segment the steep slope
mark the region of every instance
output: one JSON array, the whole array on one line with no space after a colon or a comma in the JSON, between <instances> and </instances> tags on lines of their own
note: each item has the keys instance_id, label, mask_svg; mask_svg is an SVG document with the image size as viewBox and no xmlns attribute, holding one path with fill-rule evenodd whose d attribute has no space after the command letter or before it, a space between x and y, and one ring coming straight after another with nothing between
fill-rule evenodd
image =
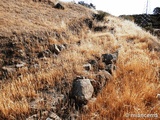
<instances>
[{"instance_id":1,"label":"steep slope","mask_svg":"<svg viewBox=\"0 0 160 120\"><path fill-rule=\"evenodd\" d=\"M60 3L64 8L65 10L54 8L56 1L46 0L39 2L28 0L8 0L10 1L1 0L0 3L0 57L0 77L1 81L0 96L0 119L34 119L43 119L50 118L54 119L56 115L63 119L118 119L129 119L124 115L127 113L132 114L136 113L160 115L159 105L159 101L156 96L160 93L160 87L159 83L160 79L160 43L157 37L153 36L149 33L144 31L132 22L109 15L105 17L103 13L98 13L82 6L72 3ZM73 80L78 76L83 76L89 79L99 80L96 76L101 70L105 70L105 66L102 57L103 54L116 52L118 50L118 59L116 63L116 69L112 74L113 79L109 81L98 94L92 96L97 99L89 101L87 105L77 109L76 103L70 97L70 93ZM95 61L95 66L88 70L85 70L84 65L90 63L90 61ZM54 117L52 116L54 112Z\"/></svg>"}]
</instances>

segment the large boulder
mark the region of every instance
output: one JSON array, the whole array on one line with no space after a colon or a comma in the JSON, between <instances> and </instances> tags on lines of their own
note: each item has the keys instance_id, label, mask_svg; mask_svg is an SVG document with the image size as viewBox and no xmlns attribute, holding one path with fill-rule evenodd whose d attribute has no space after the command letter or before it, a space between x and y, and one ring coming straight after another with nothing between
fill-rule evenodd
<instances>
[{"instance_id":1,"label":"large boulder","mask_svg":"<svg viewBox=\"0 0 160 120\"><path fill-rule=\"evenodd\" d=\"M89 100L90 100L93 94L94 90L94 89L90 81L90 79L88 79L77 77L73 82L71 94L74 99L75 99L77 103L76 104L86 105L88 101Z\"/></svg>"}]
</instances>

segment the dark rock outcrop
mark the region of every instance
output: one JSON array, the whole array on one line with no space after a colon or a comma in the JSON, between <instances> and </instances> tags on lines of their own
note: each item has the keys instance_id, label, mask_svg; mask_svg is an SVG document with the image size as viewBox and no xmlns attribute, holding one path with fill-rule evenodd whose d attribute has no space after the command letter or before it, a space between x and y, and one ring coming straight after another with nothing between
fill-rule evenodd
<instances>
[{"instance_id":1,"label":"dark rock outcrop","mask_svg":"<svg viewBox=\"0 0 160 120\"><path fill-rule=\"evenodd\" d=\"M116 63L116 62L118 58L118 52L116 52L112 54L102 54L102 62L103 62L107 65L114 63Z\"/></svg>"}]
</instances>

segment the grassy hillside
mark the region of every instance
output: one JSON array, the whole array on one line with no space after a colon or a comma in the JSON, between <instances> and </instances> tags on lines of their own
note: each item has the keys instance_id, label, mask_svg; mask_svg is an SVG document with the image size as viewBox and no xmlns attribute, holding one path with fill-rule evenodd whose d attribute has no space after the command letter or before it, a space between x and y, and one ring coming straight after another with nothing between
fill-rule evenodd
<instances>
[{"instance_id":1,"label":"grassy hillside","mask_svg":"<svg viewBox=\"0 0 160 120\"><path fill-rule=\"evenodd\" d=\"M159 37L160 37L160 15L158 14L140 14L138 15L121 15L120 17L124 18L125 19L133 21L138 25L142 27L146 30L151 32L153 34Z\"/></svg>"},{"instance_id":2,"label":"grassy hillside","mask_svg":"<svg viewBox=\"0 0 160 120\"><path fill-rule=\"evenodd\" d=\"M54 8L57 1L49 0L43 0L40 2L29 0L1 0L0 3L0 78L0 119L22 119L31 118L43 120L49 117L51 113L55 113L62 119L70 119L74 117L81 120L92 119L100 120L107 119L119 120L132 119L138 119L136 118L128 118L124 115L128 114L156 114L160 116L160 102L157 97L160 92L160 43L158 38L143 30L132 22L108 15L101 19L96 19L95 15L103 16L101 12L94 11L77 4L71 3L60 3L64 8L64 10ZM93 96L97 99L89 101L82 109L77 109L74 102L72 103L69 96L71 89L73 80L78 76L83 76L89 79L93 79L98 82L96 75L99 71L104 69L105 66L102 60L102 54L115 52L118 51L118 59L116 63L116 69L112 74L112 78L98 94ZM96 61L96 67L88 71L85 70L83 66L92 60ZM60 51L52 51L53 46L59 46Z\"/></svg>"}]
</instances>

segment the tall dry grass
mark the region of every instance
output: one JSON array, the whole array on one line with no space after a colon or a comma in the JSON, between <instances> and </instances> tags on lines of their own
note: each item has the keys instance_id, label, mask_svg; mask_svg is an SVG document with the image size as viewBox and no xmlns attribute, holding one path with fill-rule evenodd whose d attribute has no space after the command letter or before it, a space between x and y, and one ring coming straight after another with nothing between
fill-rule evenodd
<instances>
[{"instance_id":1,"label":"tall dry grass","mask_svg":"<svg viewBox=\"0 0 160 120\"><path fill-rule=\"evenodd\" d=\"M77 6L73 6L66 4L70 8L59 14L63 16L63 17L57 19L65 19L59 23L55 22L56 19L49 17L45 18L45 9L40 9L40 11L43 15L37 18L36 14L30 13L31 17L27 18L34 21L28 23L28 19L22 17L25 11L25 10L18 9L22 18L19 19L15 18L11 21L12 16L8 15L2 20L5 24L1 26L5 32L11 28L15 28L15 24L19 25L18 30L22 26L26 31L32 28L35 30L43 29L47 30L58 29L66 29L65 31L70 36L68 40L62 41L68 44L68 48L60 53L55 59L48 59L49 63L48 68L41 67L41 69L35 73L31 73L7 82L1 85L0 92L0 119L25 119L25 116L29 115L31 111L29 104L30 100L35 99L41 95L40 90L47 86L51 86L54 87L54 83L58 81L59 83L64 76L70 83L78 75L82 75L91 78L95 71L89 72L84 71L83 66L89 60L101 57L102 54L114 52L118 50L119 51L119 55L117 63L117 70L113 75L114 79L105 86L101 93L97 96L97 100L93 103L89 103L89 110L82 114L80 119L101 119L99 120L108 119L118 119L116 120L127 119L124 114L129 113L133 114L136 113L150 114L156 113L160 115L159 102L155 96L160 92L159 77L160 59L158 55L158 51L154 51L154 48L159 49L160 45L157 38L146 32L131 22L122 20L118 18L111 16L106 17L103 24L107 26L108 29L102 33L88 32L86 27L81 27L80 22L76 23L77 18L74 23L70 21L64 21L70 17L76 16L78 10L83 8L77 8ZM68 30L65 24L76 24L77 29L81 30L77 35L72 35L73 31ZM31 4L24 3L23 6L35 10L31 12L38 12L40 8L44 8L42 4L37 3L33 9ZM60 42L49 37L50 44L57 43L55 44L60 44ZM81 14L80 18L88 17L90 12L87 10L87 15ZM47 8L47 13L56 12ZM77 46L76 42L81 40L81 44ZM73 12L73 14L66 16L66 11L68 13ZM1 5L4 5L3 10L5 9L5 2ZM14 5L9 2L9 6L11 6ZM24 24L29 27L24 28ZM19 4L16 0L16 6ZM10 20L6 23L6 19ZM111 28L115 28L111 32ZM37 61L41 64L42 61ZM10 10L7 9L9 12L10 15Z\"/></svg>"},{"instance_id":2,"label":"tall dry grass","mask_svg":"<svg viewBox=\"0 0 160 120\"><path fill-rule=\"evenodd\" d=\"M81 119L95 119L99 120L106 119L110 120L111 119L116 120L135 119L139 118L129 118L124 115L129 114L155 114L159 116L160 112L160 105L158 100L155 96L160 92L159 77L160 79L159 72L160 62L159 57L156 51L150 51L149 46L155 42L155 39L158 44L156 44L159 48L159 43L156 37L151 36L150 34L143 31L137 26L132 23L128 21L123 21L123 24L121 21L114 18L109 19L115 22L110 24L114 26L115 30L115 35L117 38L117 45L120 45L118 49L119 49L119 55L117 63L117 69L114 75L114 80L108 83L103 91L98 95L97 100L93 103L89 103L89 107L87 113L81 116ZM147 119L158 119L157 117L153 118L151 117ZM140 119L145 119L144 117Z\"/></svg>"}]
</instances>

